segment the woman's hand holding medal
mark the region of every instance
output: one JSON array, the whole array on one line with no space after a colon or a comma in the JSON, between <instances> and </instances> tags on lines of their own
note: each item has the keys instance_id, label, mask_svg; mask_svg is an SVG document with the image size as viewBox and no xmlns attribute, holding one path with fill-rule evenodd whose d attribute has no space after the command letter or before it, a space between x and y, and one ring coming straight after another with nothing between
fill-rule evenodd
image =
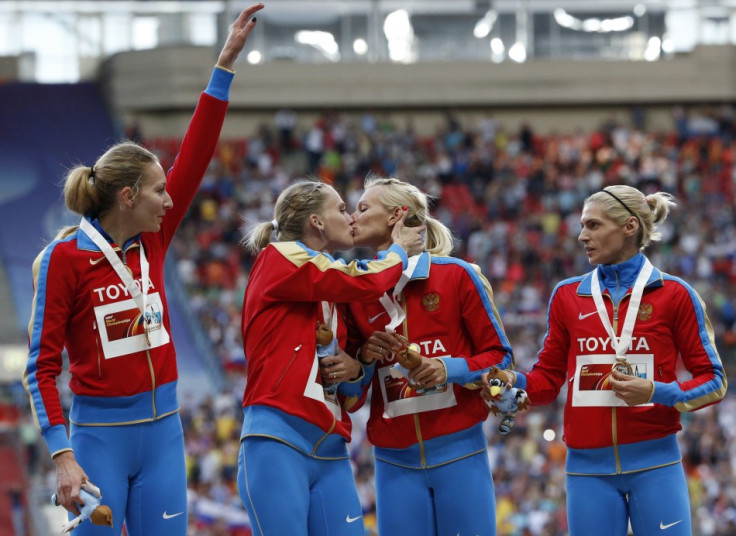
<instances>
[{"instance_id":1,"label":"woman's hand holding medal","mask_svg":"<svg viewBox=\"0 0 736 536\"><path fill-rule=\"evenodd\" d=\"M624 401L629 406L634 406L649 403L654 393L655 386L653 381L635 376L621 373L614 364L610 380L610 385L616 397Z\"/></svg>"}]
</instances>

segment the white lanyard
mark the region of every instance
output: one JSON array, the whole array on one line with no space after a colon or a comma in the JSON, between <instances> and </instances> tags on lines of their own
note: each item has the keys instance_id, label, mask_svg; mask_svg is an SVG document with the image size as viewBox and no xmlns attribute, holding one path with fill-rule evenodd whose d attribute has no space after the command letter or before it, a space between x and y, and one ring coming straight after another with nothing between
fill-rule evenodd
<instances>
[{"instance_id":1,"label":"white lanyard","mask_svg":"<svg viewBox=\"0 0 736 536\"><path fill-rule=\"evenodd\" d=\"M147 326L148 322L145 314L147 293L149 278L149 264L145 256L144 249L141 241L140 246L141 286L138 285L123 263L110 245L96 228L88 222L86 218L82 218L79 227L98 247L105 256L125 286L141 313L142 318L144 322L144 327L147 345L151 346L151 342L149 338Z\"/></svg>"},{"instance_id":2,"label":"white lanyard","mask_svg":"<svg viewBox=\"0 0 736 536\"><path fill-rule=\"evenodd\" d=\"M321 303L324 322L327 327L331 330L335 339L337 339L337 308L333 307L331 303L326 301L322 301Z\"/></svg>"},{"instance_id":3,"label":"white lanyard","mask_svg":"<svg viewBox=\"0 0 736 536\"><path fill-rule=\"evenodd\" d=\"M624 361L626 360L626 353L630 345L635 323L643 293L644 288L653 270L653 266L647 258L644 263L634 285L620 338L617 338L608 316L602 297L598 276L598 267L592 272L591 291L599 316L604 327L608 333L617 358Z\"/></svg>"},{"instance_id":4,"label":"white lanyard","mask_svg":"<svg viewBox=\"0 0 736 536\"><path fill-rule=\"evenodd\" d=\"M390 333L394 331L396 327L402 323L406 315L404 309L398 299L399 295L410 279L422 254L418 254L409 258L407 268L403 271L401 276L395 287L391 296L385 293L379 300L386 310L390 318L390 322L385 326L385 331Z\"/></svg>"}]
</instances>

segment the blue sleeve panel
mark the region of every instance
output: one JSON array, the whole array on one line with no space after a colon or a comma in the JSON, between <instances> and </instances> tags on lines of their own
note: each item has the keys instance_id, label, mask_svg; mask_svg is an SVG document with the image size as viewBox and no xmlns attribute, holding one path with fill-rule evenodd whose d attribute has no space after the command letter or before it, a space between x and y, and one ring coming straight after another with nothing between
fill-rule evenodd
<instances>
[{"instance_id":1,"label":"blue sleeve panel","mask_svg":"<svg viewBox=\"0 0 736 536\"><path fill-rule=\"evenodd\" d=\"M204 92L213 97L223 101L229 101L229 93L231 84L234 77L234 73L216 66L213 70L209 83Z\"/></svg>"}]
</instances>

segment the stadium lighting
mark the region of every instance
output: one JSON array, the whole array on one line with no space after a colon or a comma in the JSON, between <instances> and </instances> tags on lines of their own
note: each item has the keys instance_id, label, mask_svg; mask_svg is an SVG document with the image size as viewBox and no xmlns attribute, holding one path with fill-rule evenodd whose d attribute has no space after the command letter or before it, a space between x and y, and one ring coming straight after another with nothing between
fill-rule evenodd
<instances>
[{"instance_id":1,"label":"stadium lighting","mask_svg":"<svg viewBox=\"0 0 736 536\"><path fill-rule=\"evenodd\" d=\"M133 22L133 48L137 50L152 49L158 46L158 39L159 19L152 17L138 17Z\"/></svg>"},{"instance_id":2,"label":"stadium lighting","mask_svg":"<svg viewBox=\"0 0 736 536\"><path fill-rule=\"evenodd\" d=\"M258 64L262 62L263 61L263 57L260 51L256 50L252 50L254 51L251 51L247 54L246 59L249 64Z\"/></svg>"},{"instance_id":3,"label":"stadium lighting","mask_svg":"<svg viewBox=\"0 0 736 536\"><path fill-rule=\"evenodd\" d=\"M675 49L674 42L673 40L669 38L665 35L662 42L662 50L665 54L669 54L673 53Z\"/></svg>"},{"instance_id":4,"label":"stadium lighting","mask_svg":"<svg viewBox=\"0 0 736 536\"><path fill-rule=\"evenodd\" d=\"M647 61L655 61L659 59L661 54L662 46L661 39L660 41L659 37L654 36L649 39L646 50L644 52L644 59Z\"/></svg>"},{"instance_id":5,"label":"stadium lighting","mask_svg":"<svg viewBox=\"0 0 736 536\"><path fill-rule=\"evenodd\" d=\"M408 11L401 9L388 14L384 22L383 29L388 42L389 58L393 61L404 63L411 63L416 61L416 54L414 50L415 38Z\"/></svg>"},{"instance_id":6,"label":"stadium lighting","mask_svg":"<svg viewBox=\"0 0 736 536\"><path fill-rule=\"evenodd\" d=\"M490 33L496 21L498 16L495 10L489 10L482 19L479 20L475 25L473 33L476 38L483 38L487 37Z\"/></svg>"},{"instance_id":7,"label":"stadium lighting","mask_svg":"<svg viewBox=\"0 0 736 536\"><path fill-rule=\"evenodd\" d=\"M303 30L296 33L295 38L296 42L311 46L318 50L329 60L336 63L340 58L339 47L334 37L331 33L322 31L315 31Z\"/></svg>"},{"instance_id":8,"label":"stadium lighting","mask_svg":"<svg viewBox=\"0 0 736 536\"><path fill-rule=\"evenodd\" d=\"M509 58L518 63L523 63L526 61L527 55L526 47L520 42L515 42L510 48L508 54Z\"/></svg>"},{"instance_id":9,"label":"stadium lighting","mask_svg":"<svg viewBox=\"0 0 736 536\"><path fill-rule=\"evenodd\" d=\"M502 40L498 37L491 39L490 43L491 55L491 60L495 63L499 63L503 61L505 52L505 47Z\"/></svg>"},{"instance_id":10,"label":"stadium lighting","mask_svg":"<svg viewBox=\"0 0 736 536\"><path fill-rule=\"evenodd\" d=\"M562 7L554 10L554 18L558 25L573 30L578 31L602 33L627 31L634 26L634 19L630 16L626 16L609 19L590 18L583 20L577 18L569 14Z\"/></svg>"},{"instance_id":11,"label":"stadium lighting","mask_svg":"<svg viewBox=\"0 0 736 536\"><path fill-rule=\"evenodd\" d=\"M368 51L368 45L366 41L361 38L357 38L353 43L353 49L356 54L360 56L365 55Z\"/></svg>"}]
</instances>

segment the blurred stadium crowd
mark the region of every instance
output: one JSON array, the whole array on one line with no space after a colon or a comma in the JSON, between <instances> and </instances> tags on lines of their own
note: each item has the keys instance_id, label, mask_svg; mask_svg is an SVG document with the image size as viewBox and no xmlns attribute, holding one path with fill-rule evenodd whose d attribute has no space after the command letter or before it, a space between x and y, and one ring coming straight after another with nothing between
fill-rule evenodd
<instances>
[{"instance_id":1,"label":"blurred stadium crowd","mask_svg":"<svg viewBox=\"0 0 736 536\"><path fill-rule=\"evenodd\" d=\"M399 125L375 115L324 114L306 129L298 128L295 113L285 109L246 138L222 141L203 185L177 235L172 249L178 273L188 291L188 300L226 372L224 389L199 401L182 396L189 473L191 532L195 536L243 536L251 533L235 486L245 368L240 332L242 297L253 260L239 243L250 224L272 219L275 197L292 179L312 175L334 184L352 210L360 194L363 180L369 172L407 179L435 197L435 215L453 230L456 240L455 255L478 264L489 280L520 370L532 367L546 329L546 304L557 281L591 269L577 241L582 201L608 184L627 183L646 192L660 189L673 193L680 203L662 228L663 240L647 251L656 266L690 281L706 302L722 360L731 379L736 377L736 228L733 112L725 108L692 114L680 108L673 109L671 129L659 132L646 130L641 112L631 126L607 123L595 131L537 134L527 125L511 132L489 115L463 120L448 113L433 133L418 133L411 123ZM495 478L499 535L565 536L564 445L561 440L563 397L554 404L519 415L511 435L500 436L493 415L487 420L488 451ZM736 534L736 397L730 393L720 405L682 416L683 430L679 436L690 486L695 534L705 536ZM355 413L351 451L368 534L374 534L375 508L371 446L363 435L367 411ZM150 139L143 141L159 154L165 169L172 163L180 140ZM37 460L34 436L28 432L28 451ZM32 466L42 472L50 468L42 461ZM345 255L362 256L360 250Z\"/></svg>"}]
</instances>

